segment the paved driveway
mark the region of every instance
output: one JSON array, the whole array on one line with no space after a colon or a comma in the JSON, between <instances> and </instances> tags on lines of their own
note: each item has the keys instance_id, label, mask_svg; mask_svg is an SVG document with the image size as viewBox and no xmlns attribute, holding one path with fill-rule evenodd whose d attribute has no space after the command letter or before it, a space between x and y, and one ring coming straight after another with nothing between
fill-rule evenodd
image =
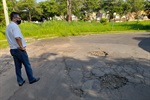
<instances>
[{"instance_id":1,"label":"paved driveway","mask_svg":"<svg viewBox=\"0 0 150 100\"><path fill-rule=\"evenodd\" d=\"M28 82L25 72L23 67L23 75L27 82L21 87L17 86L16 79L14 69L13 60L9 53L9 49L0 50L0 100L150 100L150 37L150 33L138 33L122 34L92 35L71 37L61 38L48 39L44 40L39 40L29 44L27 49L34 72L35 76L41 77L40 81L31 85Z\"/></svg>"}]
</instances>

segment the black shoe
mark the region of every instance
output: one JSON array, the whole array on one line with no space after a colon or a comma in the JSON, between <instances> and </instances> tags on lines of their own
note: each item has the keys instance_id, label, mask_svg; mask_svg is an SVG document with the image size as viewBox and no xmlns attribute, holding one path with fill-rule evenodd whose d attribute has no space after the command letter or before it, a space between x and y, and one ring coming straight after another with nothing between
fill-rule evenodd
<instances>
[{"instance_id":1,"label":"black shoe","mask_svg":"<svg viewBox=\"0 0 150 100\"><path fill-rule=\"evenodd\" d=\"M40 80L40 78L34 78L36 79L29 83L31 84L36 82Z\"/></svg>"},{"instance_id":2,"label":"black shoe","mask_svg":"<svg viewBox=\"0 0 150 100\"><path fill-rule=\"evenodd\" d=\"M21 86L25 83L25 79L22 83L18 83L19 86Z\"/></svg>"}]
</instances>

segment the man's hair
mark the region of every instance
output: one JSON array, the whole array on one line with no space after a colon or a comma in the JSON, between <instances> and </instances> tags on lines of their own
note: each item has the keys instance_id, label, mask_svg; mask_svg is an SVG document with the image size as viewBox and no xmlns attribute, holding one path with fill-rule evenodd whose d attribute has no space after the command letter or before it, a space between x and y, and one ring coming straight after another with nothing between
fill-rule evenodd
<instances>
[{"instance_id":1,"label":"man's hair","mask_svg":"<svg viewBox=\"0 0 150 100\"><path fill-rule=\"evenodd\" d=\"M12 12L10 15L10 18L11 20L19 15L20 14L16 12Z\"/></svg>"}]
</instances>

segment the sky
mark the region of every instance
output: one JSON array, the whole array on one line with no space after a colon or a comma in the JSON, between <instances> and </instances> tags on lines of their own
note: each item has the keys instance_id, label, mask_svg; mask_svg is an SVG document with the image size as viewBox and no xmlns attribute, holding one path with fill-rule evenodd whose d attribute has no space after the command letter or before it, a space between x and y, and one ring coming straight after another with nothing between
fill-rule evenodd
<instances>
[{"instance_id":1,"label":"sky","mask_svg":"<svg viewBox=\"0 0 150 100\"><path fill-rule=\"evenodd\" d=\"M35 0L38 2L44 1L46 0Z\"/></svg>"}]
</instances>

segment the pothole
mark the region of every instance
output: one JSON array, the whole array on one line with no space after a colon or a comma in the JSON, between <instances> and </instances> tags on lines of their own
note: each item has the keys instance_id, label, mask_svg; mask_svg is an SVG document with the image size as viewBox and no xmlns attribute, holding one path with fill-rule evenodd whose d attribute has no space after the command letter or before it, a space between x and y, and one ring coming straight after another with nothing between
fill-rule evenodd
<instances>
[{"instance_id":1,"label":"pothole","mask_svg":"<svg viewBox=\"0 0 150 100\"><path fill-rule=\"evenodd\" d=\"M128 80L127 78L118 76L118 75L109 74L105 74L104 76L99 77L99 78L101 82L101 86L104 88L113 89L117 89L127 84Z\"/></svg>"},{"instance_id":2,"label":"pothole","mask_svg":"<svg viewBox=\"0 0 150 100\"><path fill-rule=\"evenodd\" d=\"M99 50L97 51L91 51L87 53L91 55L94 56L107 56L108 54L108 53L104 51Z\"/></svg>"}]
</instances>

